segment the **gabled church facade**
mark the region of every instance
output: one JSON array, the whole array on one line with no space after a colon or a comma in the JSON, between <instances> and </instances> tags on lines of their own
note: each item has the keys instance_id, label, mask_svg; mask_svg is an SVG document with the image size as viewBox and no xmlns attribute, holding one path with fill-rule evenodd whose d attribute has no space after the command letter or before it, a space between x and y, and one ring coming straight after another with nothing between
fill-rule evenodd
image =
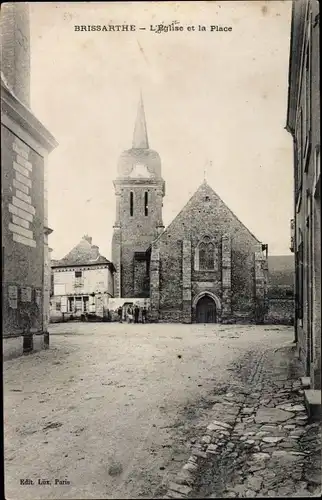
<instances>
[{"instance_id":1,"label":"gabled church facade","mask_svg":"<svg viewBox=\"0 0 322 500\"><path fill-rule=\"evenodd\" d=\"M262 244L237 218L208 184L205 180L186 205L168 227L164 228L162 220L162 202L165 192L165 183L161 175L161 162L159 154L149 147L143 102L141 97L134 133L132 148L122 153L118 166L118 176L114 182L116 198L116 216L112 244L112 258L115 269L115 296L122 298L149 298L151 321L200 323L264 321L267 291L267 246Z\"/></svg>"}]
</instances>

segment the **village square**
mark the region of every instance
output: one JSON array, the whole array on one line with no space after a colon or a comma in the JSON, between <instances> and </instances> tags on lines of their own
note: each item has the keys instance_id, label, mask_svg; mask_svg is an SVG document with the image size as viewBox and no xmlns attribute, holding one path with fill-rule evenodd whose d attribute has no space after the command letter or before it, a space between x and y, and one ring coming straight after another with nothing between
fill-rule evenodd
<instances>
[{"instance_id":1,"label":"village square","mask_svg":"<svg viewBox=\"0 0 322 500\"><path fill-rule=\"evenodd\" d=\"M286 194L293 202L293 217L287 222L287 252L281 243L278 231L285 232L279 220L287 217L276 209L270 227L265 223L274 204L265 192L268 179L274 184L279 175L266 178L260 163L256 172L241 161L234 170L224 166L219 176L218 164L237 146L243 151L248 150L236 136L226 134L227 146L213 159L206 159L198 140L208 134L208 143L221 144L221 135L209 133L207 124L189 145L189 135L203 125L186 118L183 130L161 121L168 109L180 117L180 104L194 111L192 99L180 103L177 96L168 107L159 104L155 93L155 110L146 104L144 91L138 91L135 106L129 106L124 88L123 111L126 109L126 120L117 124L101 107L106 144L66 112L59 120L74 124L75 129L57 139L34 113L30 90L40 82L32 80L32 49L41 46L41 36L32 38L37 12L29 3L6 3L1 12L1 47L2 47L1 102L2 102L2 267L3 267L4 498L19 499L313 497L321 495L321 284L320 239L319 3L310 0L290 2L288 23L285 8L274 2L278 17L280 7L288 30L287 67L278 76L289 82L284 94L283 133L290 139L289 162L281 162L294 187ZM70 36L91 36L87 32L98 31L100 18L82 23L80 11L63 16L65 29L70 22ZM79 160L74 165L66 163L56 185L49 182L48 160L60 148ZM226 200L218 186L225 175L228 187L251 207L245 212L245 203L240 202L240 210L252 220L252 228ZM102 189L110 209L96 208L86 184L94 179L98 191ZM135 19L108 24L109 31L131 36ZM61 95L53 83L45 101L52 114ZM243 178L258 182L258 197L243 194ZM209 31L225 32L225 38L235 31L225 22L213 21ZM88 155L82 164L82 125L88 138ZM89 110L95 102L96 91L81 95ZM62 228L50 226L52 205ZM138 40L136 49L148 67L150 63ZM165 137L164 150L153 146L155 137ZM109 110L122 120L124 114L109 101ZM106 164L91 161L98 148ZM177 173L166 166L172 153ZM110 149L117 150L117 159L111 167ZM174 23L167 25L170 37L178 30ZM207 108L208 92L197 106ZM256 133L250 124L247 134L238 126L244 137ZM228 107L230 96L216 96ZM73 48L63 64L71 64ZM188 190L185 183L198 171ZM259 0L261 16L267 13ZM161 25L149 25L154 33ZM109 62L119 68L123 61ZM275 197L283 197L283 192L276 190Z\"/></svg>"}]
</instances>

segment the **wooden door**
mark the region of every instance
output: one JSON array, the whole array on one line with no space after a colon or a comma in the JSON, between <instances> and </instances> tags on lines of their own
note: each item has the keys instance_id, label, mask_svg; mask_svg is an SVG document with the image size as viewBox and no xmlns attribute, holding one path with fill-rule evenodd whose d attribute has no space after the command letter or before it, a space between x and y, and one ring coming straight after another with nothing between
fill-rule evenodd
<instances>
[{"instance_id":1,"label":"wooden door","mask_svg":"<svg viewBox=\"0 0 322 500\"><path fill-rule=\"evenodd\" d=\"M197 323L216 323L217 318L216 317L216 305L212 298L206 295L200 299L197 304L196 311L196 319Z\"/></svg>"}]
</instances>

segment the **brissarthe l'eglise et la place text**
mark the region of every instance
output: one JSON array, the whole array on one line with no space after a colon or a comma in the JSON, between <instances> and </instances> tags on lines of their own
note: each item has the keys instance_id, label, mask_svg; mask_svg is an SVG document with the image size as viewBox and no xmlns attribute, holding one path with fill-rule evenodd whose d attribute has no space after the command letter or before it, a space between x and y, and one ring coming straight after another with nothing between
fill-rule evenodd
<instances>
[{"instance_id":1,"label":"brissarthe l'eglise et la place text","mask_svg":"<svg viewBox=\"0 0 322 500\"><path fill-rule=\"evenodd\" d=\"M222 25L204 25L200 24L196 25L189 25L183 26L178 22L174 22L167 25L163 23L150 25L147 27L130 24L113 24L103 25L99 24L95 25L74 25L74 31L87 31L95 32L93 31L104 32L126 32L145 31L149 31L157 34L160 33L187 31L192 32L199 31L222 32L232 32L232 26Z\"/></svg>"}]
</instances>

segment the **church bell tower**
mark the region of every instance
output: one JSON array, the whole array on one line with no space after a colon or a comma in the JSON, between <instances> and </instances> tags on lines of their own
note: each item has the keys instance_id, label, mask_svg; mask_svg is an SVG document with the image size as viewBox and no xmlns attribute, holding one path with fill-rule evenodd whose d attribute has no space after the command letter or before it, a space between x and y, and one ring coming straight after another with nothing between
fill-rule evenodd
<instances>
[{"instance_id":1,"label":"church bell tower","mask_svg":"<svg viewBox=\"0 0 322 500\"><path fill-rule=\"evenodd\" d=\"M134 131L132 148L123 152L120 157L118 164L117 177L114 183L116 199L116 214L112 244L112 259L116 269L115 297L149 297L149 258L148 249L153 240L164 231L162 219L162 200L165 193L165 183L161 176L161 162L159 154L155 151L149 148L148 138L142 94L140 97Z\"/></svg>"}]
</instances>

